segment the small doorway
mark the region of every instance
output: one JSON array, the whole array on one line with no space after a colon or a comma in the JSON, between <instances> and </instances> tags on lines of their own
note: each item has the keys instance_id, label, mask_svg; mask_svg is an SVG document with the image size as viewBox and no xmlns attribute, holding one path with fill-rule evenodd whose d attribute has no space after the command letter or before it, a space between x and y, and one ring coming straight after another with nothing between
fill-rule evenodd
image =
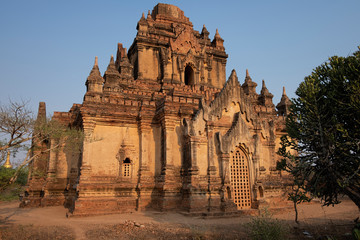
<instances>
[{"instance_id":1,"label":"small doorway","mask_svg":"<svg viewBox=\"0 0 360 240\"><path fill-rule=\"evenodd\" d=\"M194 72L193 68L189 65L188 64L185 68L185 85L192 85L196 84L194 82Z\"/></svg>"}]
</instances>

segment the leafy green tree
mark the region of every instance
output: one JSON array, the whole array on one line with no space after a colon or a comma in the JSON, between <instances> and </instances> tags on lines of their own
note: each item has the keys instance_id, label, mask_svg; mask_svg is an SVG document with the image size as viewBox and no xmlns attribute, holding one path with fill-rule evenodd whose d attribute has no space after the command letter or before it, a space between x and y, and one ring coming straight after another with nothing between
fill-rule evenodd
<instances>
[{"instance_id":1,"label":"leafy green tree","mask_svg":"<svg viewBox=\"0 0 360 240\"><path fill-rule=\"evenodd\" d=\"M306 202L310 202L311 198L307 192L305 188L305 179L303 169L304 168L300 167L302 163L292 154L288 150L287 152L287 148L290 144L288 136L283 136L281 139L281 147L277 153L285 157L282 161L277 163L277 170L283 170L291 174L292 179L291 179L293 183L289 184L290 189L288 192L288 200L292 201L293 203L295 214L295 222L299 224L298 217L298 212L297 205ZM294 141L294 145L296 145L295 143Z\"/></svg>"},{"instance_id":2,"label":"leafy green tree","mask_svg":"<svg viewBox=\"0 0 360 240\"><path fill-rule=\"evenodd\" d=\"M297 96L292 102L286 124L287 136L282 138L282 146L279 150L279 154L284 157L281 162L282 167L291 166L290 172L299 183L301 188L322 199L325 206L339 203L338 196L347 195L360 209L360 51L356 51L353 55L346 57L332 56L329 60L313 70L312 74L306 77L295 92Z\"/></svg>"}]
</instances>

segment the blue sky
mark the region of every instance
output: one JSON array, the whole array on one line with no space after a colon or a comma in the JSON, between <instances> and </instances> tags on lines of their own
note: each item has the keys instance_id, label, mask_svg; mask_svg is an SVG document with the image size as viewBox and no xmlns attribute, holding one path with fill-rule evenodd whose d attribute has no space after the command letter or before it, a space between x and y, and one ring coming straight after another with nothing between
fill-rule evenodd
<instances>
[{"instance_id":1,"label":"blue sky","mask_svg":"<svg viewBox=\"0 0 360 240\"><path fill-rule=\"evenodd\" d=\"M99 65L101 73L105 71L112 53L115 57L118 41L128 48L136 35L136 25L142 13L152 9L159 2L150 0L134 1L101 1L79 0L67 1L13 0L2 1L0 11L0 104L6 104L10 98L16 101L22 99L30 101L30 107L36 112L39 101L46 101L49 115L54 111L68 111L73 103L81 103L85 92L85 81L93 65L95 56L99 56ZM288 96L293 97L298 84L316 67L334 55L347 56L354 52L360 44L359 18L360 0L335 1L331 0L275 1L231 1L194 0L190 1L169 1L165 2L180 7L193 24L195 30L200 31L205 23L212 39L217 27L221 36L225 40L224 45L229 56L227 64L227 78L232 69L236 70L241 84L244 79L247 68L253 80L258 83L257 91L260 92L262 79L264 79L268 88L274 95L274 101L276 105L281 97L282 86L285 86Z\"/></svg>"}]
</instances>

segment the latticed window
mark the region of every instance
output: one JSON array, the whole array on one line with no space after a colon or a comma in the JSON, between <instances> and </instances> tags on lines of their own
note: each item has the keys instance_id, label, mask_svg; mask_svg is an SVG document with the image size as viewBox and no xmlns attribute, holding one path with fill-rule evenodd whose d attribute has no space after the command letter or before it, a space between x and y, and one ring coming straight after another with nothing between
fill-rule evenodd
<instances>
[{"instance_id":1,"label":"latticed window","mask_svg":"<svg viewBox=\"0 0 360 240\"><path fill-rule=\"evenodd\" d=\"M131 162L129 158L126 158L123 162L122 169L122 173L123 177L130 177L131 171Z\"/></svg>"},{"instance_id":2,"label":"latticed window","mask_svg":"<svg viewBox=\"0 0 360 240\"><path fill-rule=\"evenodd\" d=\"M231 184L233 190L231 194L235 204L236 204L238 209L246 209L251 207L251 195L250 191L249 172L249 168L247 158L244 152L236 149L232 156L230 167Z\"/></svg>"}]
</instances>

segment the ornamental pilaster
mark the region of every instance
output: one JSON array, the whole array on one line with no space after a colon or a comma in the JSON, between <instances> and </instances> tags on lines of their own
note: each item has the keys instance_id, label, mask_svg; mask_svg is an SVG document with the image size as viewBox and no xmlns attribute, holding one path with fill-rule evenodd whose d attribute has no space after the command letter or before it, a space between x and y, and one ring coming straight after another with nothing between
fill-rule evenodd
<instances>
[{"instance_id":1,"label":"ornamental pilaster","mask_svg":"<svg viewBox=\"0 0 360 240\"><path fill-rule=\"evenodd\" d=\"M191 155L190 153L191 161L191 165L189 170L192 175L197 175L199 170L198 165L198 151L200 143L200 137L192 136L188 138L190 139L189 140Z\"/></svg>"},{"instance_id":2,"label":"ornamental pilaster","mask_svg":"<svg viewBox=\"0 0 360 240\"><path fill-rule=\"evenodd\" d=\"M175 120L170 118L164 117L162 120L163 143L163 152L162 156L163 160L163 173L166 173L167 170L172 169L174 164L173 161L173 141L175 133Z\"/></svg>"},{"instance_id":3,"label":"ornamental pilaster","mask_svg":"<svg viewBox=\"0 0 360 240\"><path fill-rule=\"evenodd\" d=\"M90 165L91 159L91 146L93 139L93 134L96 124L96 122L92 119L83 118L83 122L84 136L83 153L81 171L82 169L82 174L86 171L88 170L89 172L91 169L91 163Z\"/></svg>"},{"instance_id":4,"label":"ornamental pilaster","mask_svg":"<svg viewBox=\"0 0 360 240\"><path fill-rule=\"evenodd\" d=\"M229 168L230 154L228 153L222 153L220 156L222 168L222 180L224 185L230 184Z\"/></svg>"},{"instance_id":5,"label":"ornamental pilaster","mask_svg":"<svg viewBox=\"0 0 360 240\"><path fill-rule=\"evenodd\" d=\"M139 44L137 48L138 50L138 79L143 79L144 77L144 75L142 65L146 63L144 61L143 63L144 57L144 51L145 47L143 46L139 46Z\"/></svg>"},{"instance_id":6,"label":"ornamental pilaster","mask_svg":"<svg viewBox=\"0 0 360 240\"><path fill-rule=\"evenodd\" d=\"M215 154L214 153L215 148L214 145L215 144L214 141L215 134L214 133L214 127L212 124L208 124L207 127L208 146L208 171L209 175L215 175L216 173L216 168L214 158Z\"/></svg>"},{"instance_id":7,"label":"ornamental pilaster","mask_svg":"<svg viewBox=\"0 0 360 240\"><path fill-rule=\"evenodd\" d=\"M140 153L140 171L149 171L149 152L148 152L150 148L149 144L149 140L151 129L151 122L149 121L144 120L140 119L138 124L138 128L140 137L139 147Z\"/></svg>"}]
</instances>

